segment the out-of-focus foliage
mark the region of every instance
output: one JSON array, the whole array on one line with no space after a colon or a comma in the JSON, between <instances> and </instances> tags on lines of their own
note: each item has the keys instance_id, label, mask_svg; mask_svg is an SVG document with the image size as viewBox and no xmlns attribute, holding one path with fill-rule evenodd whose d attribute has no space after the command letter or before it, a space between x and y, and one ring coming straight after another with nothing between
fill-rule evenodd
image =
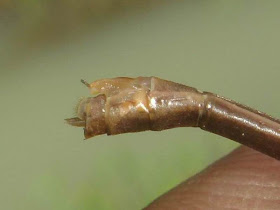
<instances>
[{"instance_id":1,"label":"out-of-focus foliage","mask_svg":"<svg viewBox=\"0 0 280 210\"><path fill-rule=\"evenodd\" d=\"M0 15L1 11L5 15L10 17L10 22L13 22L18 29L23 41L44 43L45 42L55 41L57 39L61 39L69 33L78 32L77 34L87 26L96 26L100 25L105 21L111 21L115 18L120 15L140 9L142 11L153 6L158 4L159 0L80 0L64 0L52 1L37 0L39 1L31 0L22 1L18 0L14 1L10 0L2 0L0 4Z\"/></svg>"},{"instance_id":2,"label":"out-of-focus foliage","mask_svg":"<svg viewBox=\"0 0 280 210\"><path fill-rule=\"evenodd\" d=\"M136 14L143 14L156 7L164 4L168 1L150 0L63 0L56 1L52 0L28 0L24 1L18 0L2 0L0 3L0 38L0 45L3 45L0 49L0 55L3 59L2 64L8 64L8 69L11 61L15 66L15 61L24 59L28 55L25 51L31 51L43 47L48 48L53 46L56 47L70 40L76 40L81 38L90 31L93 32L100 31L105 25L116 22L120 17Z\"/></svg>"}]
</instances>

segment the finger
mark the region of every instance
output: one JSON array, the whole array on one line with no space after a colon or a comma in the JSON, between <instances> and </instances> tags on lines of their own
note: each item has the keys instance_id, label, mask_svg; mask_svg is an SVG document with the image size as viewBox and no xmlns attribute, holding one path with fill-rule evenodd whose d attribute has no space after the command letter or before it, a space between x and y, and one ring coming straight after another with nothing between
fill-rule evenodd
<instances>
[{"instance_id":1,"label":"finger","mask_svg":"<svg viewBox=\"0 0 280 210\"><path fill-rule=\"evenodd\" d=\"M157 199L149 205L146 209L201 209L280 209L280 161L267 156L246 147L241 147L215 163L200 173L189 179Z\"/></svg>"}]
</instances>

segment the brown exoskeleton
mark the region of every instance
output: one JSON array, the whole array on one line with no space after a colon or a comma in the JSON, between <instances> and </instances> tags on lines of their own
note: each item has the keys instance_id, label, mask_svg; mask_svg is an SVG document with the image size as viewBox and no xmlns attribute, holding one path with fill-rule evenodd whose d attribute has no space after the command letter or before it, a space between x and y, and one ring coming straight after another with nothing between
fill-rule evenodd
<instances>
[{"instance_id":1,"label":"brown exoskeleton","mask_svg":"<svg viewBox=\"0 0 280 210\"><path fill-rule=\"evenodd\" d=\"M151 130L158 131L178 127L200 127L201 129L209 131L236 141L253 148L280 160L280 121L265 114L211 93L198 91L197 89L173 82L160 79L156 77L147 77L129 78L121 77L118 78L98 80L90 84L84 81L82 81L89 89L92 94L100 94L97 96L84 99L80 102L77 108L77 117L65 120L72 126L84 127L84 134L86 139L97 135L106 134L111 135L130 132L137 132L147 130Z\"/></svg>"}]
</instances>

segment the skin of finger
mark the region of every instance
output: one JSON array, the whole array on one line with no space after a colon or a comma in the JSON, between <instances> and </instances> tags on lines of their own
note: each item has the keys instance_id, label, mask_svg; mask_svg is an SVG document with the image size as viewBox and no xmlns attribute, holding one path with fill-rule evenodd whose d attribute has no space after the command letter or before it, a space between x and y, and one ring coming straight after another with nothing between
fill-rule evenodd
<instances>
[{"instance_id":1,"label":"skin of finger","mask_svg":"<svg viewBox=\"0 0 280 210\"><path fill-rule=\"evenodd\" d=\"M175 209L173 210L182 209L262 209L280 209L280 161L272 158L249 148L242 146L223 158L211 165L203 171L182 183L170 191L156 199L148 207L144 208L148 210L161 209Z\"/></svg>"}]
</instances>

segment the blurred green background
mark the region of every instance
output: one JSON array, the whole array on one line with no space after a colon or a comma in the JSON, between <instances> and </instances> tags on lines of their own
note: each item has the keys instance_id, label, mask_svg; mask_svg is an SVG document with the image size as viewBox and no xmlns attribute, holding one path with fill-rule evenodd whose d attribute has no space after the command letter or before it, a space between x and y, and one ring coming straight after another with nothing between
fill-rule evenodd
<instances>
[{"instance_id":1,"label":"blurred green background","mask_svg":"<svg viewBox=\"0 0 280 210\"><path fill-rule=\"evenodd\" d=\"M58 209L62 210L113 209L140 209L159 196L235 148L237 144L227 139L193 128L180 128L159 132L148 132L110 136L100 136L83 142L83 129L71 127L65 124L63 119L73 116L74 108L80 96L88 96L88 90L80 82L81 77L91 82L97 79L124 76L132 77L143 76L157 76L222 95L253 107L279 118L280 34L280 1L274 1L157 1L116 0L66 1L21 1L1 0L0 5L0 78L1 109L0 196L1 209Z\"/></svg>"}]
</instances>

